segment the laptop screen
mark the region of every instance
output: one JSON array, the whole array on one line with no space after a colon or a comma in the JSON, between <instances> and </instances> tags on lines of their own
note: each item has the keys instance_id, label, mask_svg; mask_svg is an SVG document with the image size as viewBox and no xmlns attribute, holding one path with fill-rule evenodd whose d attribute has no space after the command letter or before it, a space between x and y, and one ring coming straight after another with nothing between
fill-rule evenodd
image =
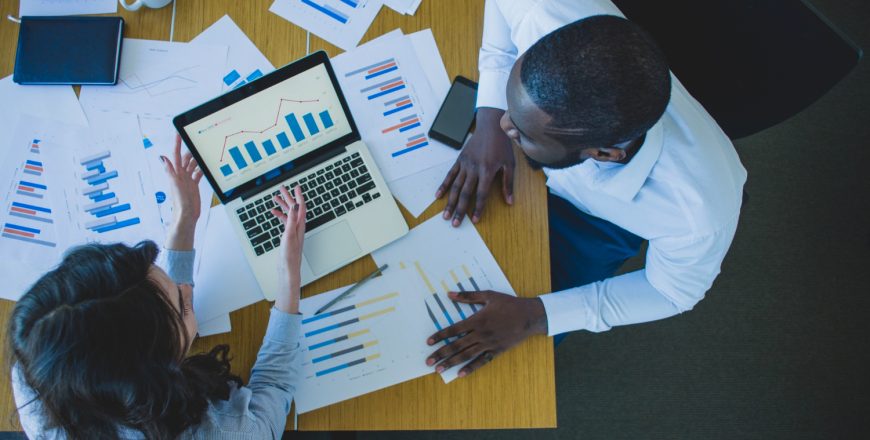
<instances>
[{"instance_id":1,"label":"laptop screen","mask_svg":"<svg viewBox=\"0 0 870 440\"><path fill-rule=\"evenodd\" d=\"M266 182L292 167L295 160L351 133L353 128L347 116L325 65L321 63L281 81L252 95L197 120L187 123L183 128L196 150L200 166L206 168L222 194L230 194L235 189L253 181Z\"/></svg>"}]
</instances>

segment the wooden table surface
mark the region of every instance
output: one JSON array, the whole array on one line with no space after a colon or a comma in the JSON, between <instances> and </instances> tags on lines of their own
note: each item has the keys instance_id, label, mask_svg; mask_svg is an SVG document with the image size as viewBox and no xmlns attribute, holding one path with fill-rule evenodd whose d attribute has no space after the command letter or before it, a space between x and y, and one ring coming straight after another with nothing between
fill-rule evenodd
<instances>
[{"instance_id":1,"label":"wooden table surface","mask_svg":"<svg viewBox=\"0 0 870 440\"><path fill-rule=\"evenodd\" d=\"M437 375L433 374L299 416L299 430L381 430L556 427L554 367L552 339L540 336L531 338L471 376L445 385ZM523 160L518 160L515 182L515 205L509 208L498 196L491 197L484 218L477 228L514 288L522 297L550 292L546 196L543 175L530 169ZM306 55L306 31L267 11L272 0L178 0L173 41L188 41L227 13L275 66L280 66ZM405 16L384 7L362 41L369 40L397 28L409 33L426 28L432 29L449 76L462 75L473 79L477 77L477 56L482 34L483 0L424 0L414 16ZM197 339L192 350L199 351L223 343L231 345L232 368L246 380L264 335L270 304L262 301L231 314L232 333ZM169 40L172 19L171 6L157 10L143 9L137 12L128 12L119 7L119 13L126 21L125 37ZM4 18L18 13L18 1L0 1L0 78L12 74L19 26ZM376 268L371 258L365 257L303 289L303 296L313 295L357 281ZM0 374L0 431L19 429L7 373ZM445 202L437 201L417 220L402 210L411 228L442 211ZM324 49L331 55L338 55L341 50L311 34L311 51ZM0 324L5 328L14 303L0 300ZM3 371L9 372L5 344ZM287 426L292 429L292 414Z\"/></svg>"}]
</instances>

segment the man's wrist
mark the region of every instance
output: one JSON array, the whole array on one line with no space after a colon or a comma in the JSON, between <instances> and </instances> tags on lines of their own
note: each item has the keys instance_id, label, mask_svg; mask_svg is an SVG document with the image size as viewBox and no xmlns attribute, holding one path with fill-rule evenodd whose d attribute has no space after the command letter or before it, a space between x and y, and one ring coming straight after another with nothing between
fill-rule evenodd
<instances>
[{"instance_id":1,"label":"man's wrist","mask_svg":"<svg viewBox=\"0 0 870 440\"><path fill-rule=\"evenodd\" d=\"M528 300L530 305L527 317L526 318L526 325L531 335L536 335L541 334L546 335L548 330L548 322L545 308L542 300L536 297Z\"/></svg>"}]
</instances>

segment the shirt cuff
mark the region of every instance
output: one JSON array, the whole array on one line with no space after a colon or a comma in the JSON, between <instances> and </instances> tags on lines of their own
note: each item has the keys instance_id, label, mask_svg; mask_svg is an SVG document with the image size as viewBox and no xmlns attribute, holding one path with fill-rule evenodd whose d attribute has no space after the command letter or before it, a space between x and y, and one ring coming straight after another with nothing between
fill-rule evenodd
<instances>
[{"instance_id":1,"label":"shirt cuff","mask_svg":"<svg viewBox=\"0 0 870 440\"><path fill-rule=\"evenodd\" d=\"M490 70L480 71L479 78L479 82L476 107L489 107L503 110L507 109L506 89L508 81L509 72Z\"/></svg>"},{"instance_id":2,"label":"shirt cuff","mask_svg":"<svg viewBox=\"0 0 870 440\"><path fill-rule=\"evenodd\" d=\"M185 284L194 285L193 274L195 255L195 250L184 251L168 249L164 248L161 254L163 262L161 265L172 281L178 284Z\"/></svg>"},{"instance_id":3,"label":"shirt cuff","mask_svg":"<svg viewBox=\"0 0 870 440\"><path fill-rule=\"evenodd\" d=\"M549 336L579 330L603 331L610 328L599 319L598 297L594 283L559 292L542 295L538 297L543 303L547 318Z\"/></svg>"},{"instance_id":4,"label":"shirt cuff","mask_svg":"<svg viewBox=\"0 0 870 440\"><path fill-rule=\"evenodd\" d=\"M301 314L289 314L277 309L273 306L270 313L270 318L265 335L265 339L284 344L294 345L298 343L301 337L301 326L303 318Z\"/></svg>"}]
</instances>

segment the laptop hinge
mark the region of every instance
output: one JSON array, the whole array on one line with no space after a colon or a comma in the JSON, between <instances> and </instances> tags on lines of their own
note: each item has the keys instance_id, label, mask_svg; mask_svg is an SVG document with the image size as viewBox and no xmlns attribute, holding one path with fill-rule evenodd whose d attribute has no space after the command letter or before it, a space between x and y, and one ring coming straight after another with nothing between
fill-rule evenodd
<instances>
[{"instance_id":1,"label":"laptop hinge","mask_svg":"<svg viewBox=\"0 0 870 440\"><path fill-rule=\"evenodd\" d=\"M274 179L274 183L255 187L241 194L240 198L243 201L258 195L266 188L270 187L279 182L285 181L304 172L309 169L314 168L320 165L334 157L338 156L347 152L347 146L331 148L321 153L313 155L310 159L306 159L305 162L295 167Z\"/></svg>"}]
</instances>

